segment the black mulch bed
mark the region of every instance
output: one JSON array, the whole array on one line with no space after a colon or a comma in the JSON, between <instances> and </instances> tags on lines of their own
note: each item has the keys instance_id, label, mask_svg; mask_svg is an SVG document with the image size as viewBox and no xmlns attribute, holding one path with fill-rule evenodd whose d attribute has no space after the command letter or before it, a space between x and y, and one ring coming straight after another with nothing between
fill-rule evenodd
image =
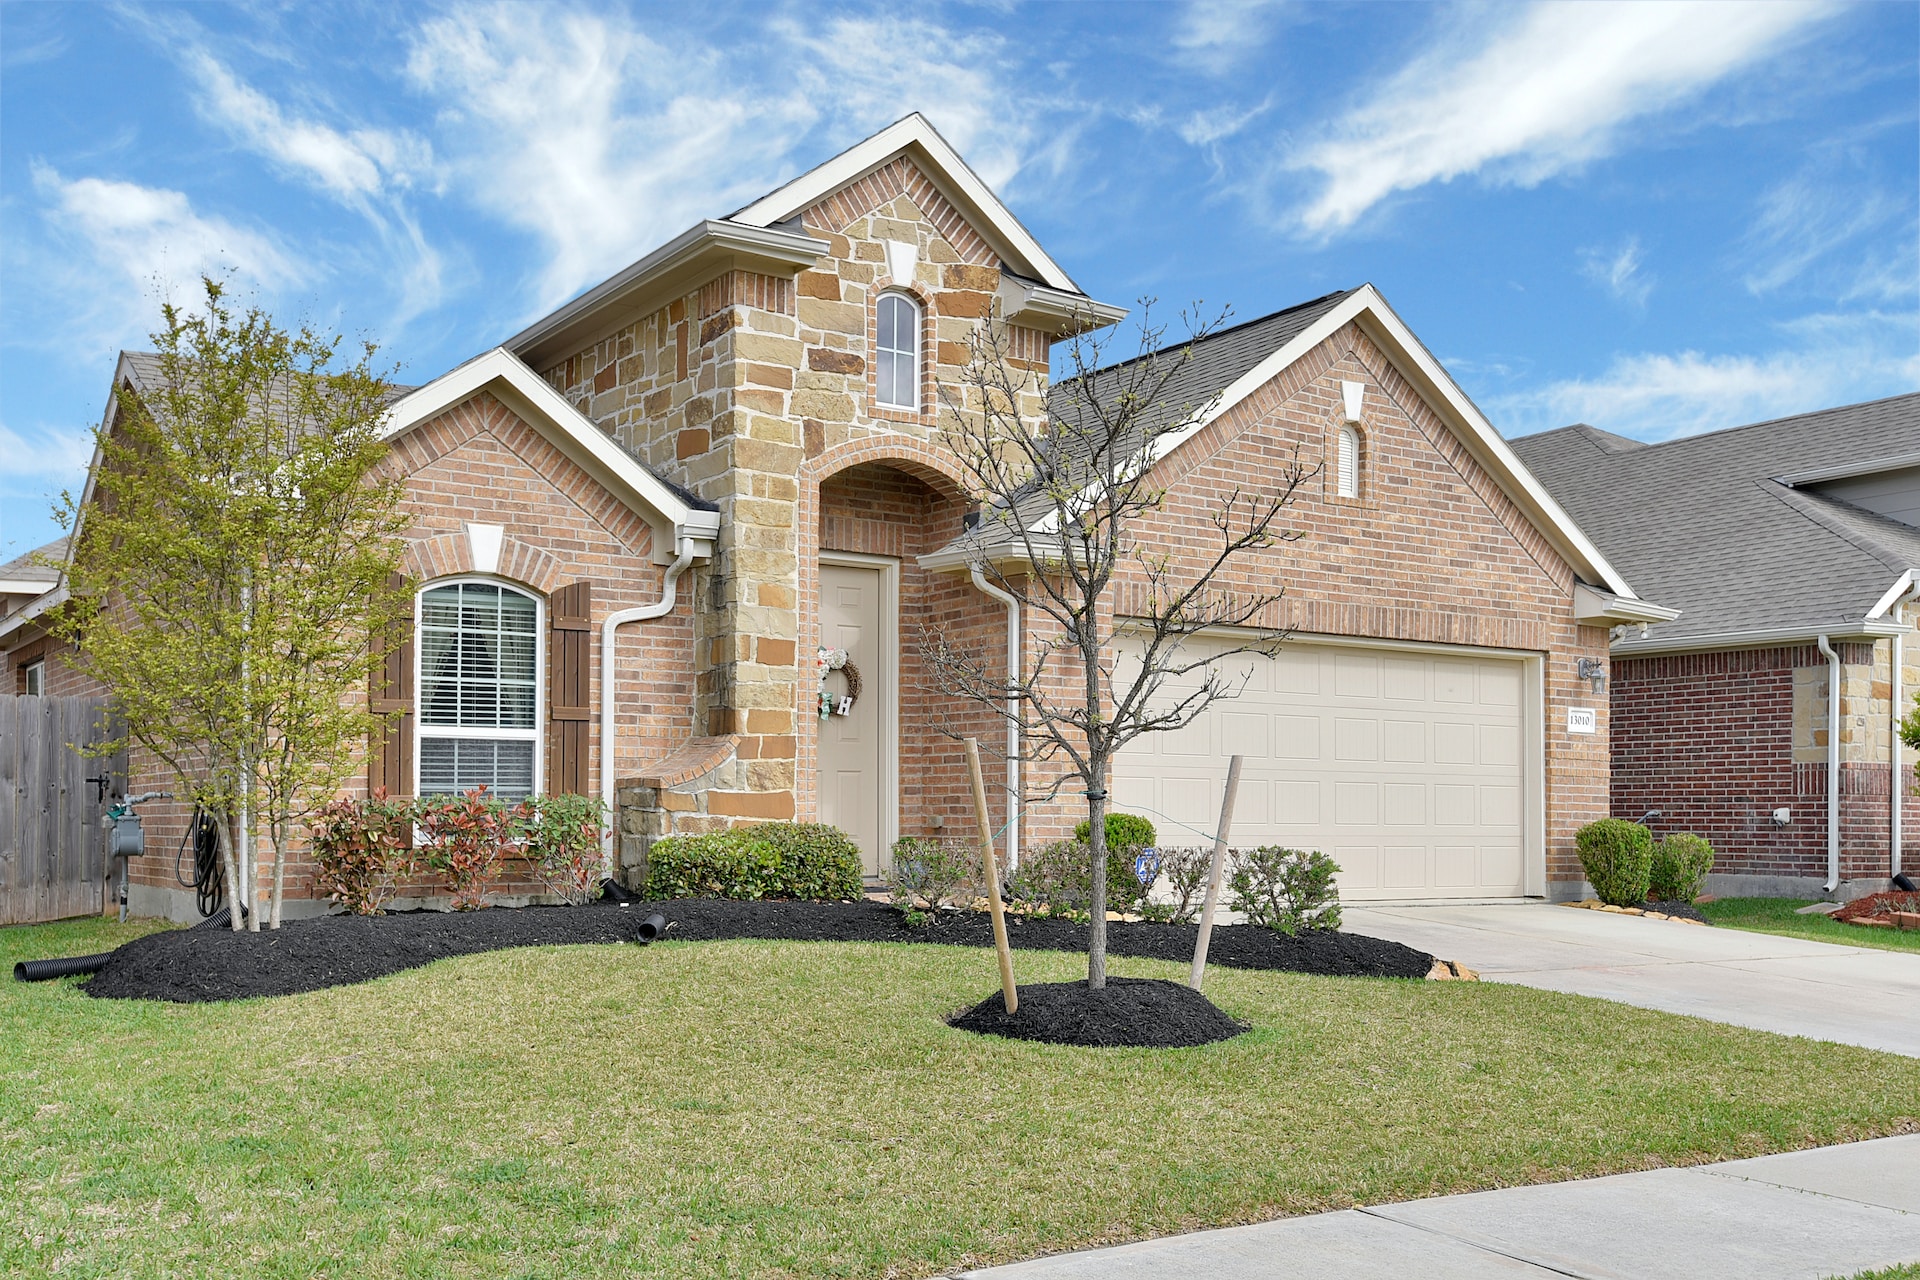
<instances>
[{"instance_id":1,"label":"black mulch bed","mask_svg":"<svg viewBox=\"0 0 1920 1280\"><path fill-rule=\"evenodd\" d=\"M495 908L469 913L409 912L376 917L330 916L286 923L280 930L249 933L202 928L155 933L123 945L83 988L90 996L197 1002L284 995L361 982L449 957L514 947L636 941L645 917L658 910L670 921L666 938L692 941L736 938L860 942L915 942L987 947L993 939L986 913L944 913L939 920L909 929L898 912L882 903L747 902L693 899L617 906ZM1230 968L1290 971L1321 975L1425 978L1433 957L1396 943L1347 933L1306 933L1292 938L1257 926L1216 926L1210 942L1209 961ZM1111 954L1188 961L1194 946L1196 927L1146 922L1109 922L1108 944ZM1085 951L1089 926L1069 921L1007 918L1012 947L1033 950Z\"/></svg>"},{"instance_id":2,"label":"black mulch bed","mask_svg":"<svg viewBox=\"0 0 1920 1280\"><path fill-rule=\"evenodd\" d=\"M1017 1012L1008 1016L1002 991L951 1018L949 1024L959 1029L1012 1038L1078 1046L1175 1048L1202 1045L1230 1038L1248 1029L1191 988L1165 980L1110 978L1103 990L1091 991L1085 981L1020 986Z\"/></svg>"},{"instance_id":3,"label":"black mulch bed","mask_svg":"<svg viewBox=\"0 0 1920 1280\"><path fill-rule=\"evenodd\" d=\"M1699 921L1707 924L1711 923L1703 913L1691 902L1680 900L1650 900L1645 905L1646 910Z\"/></svg>"}]
</instances>

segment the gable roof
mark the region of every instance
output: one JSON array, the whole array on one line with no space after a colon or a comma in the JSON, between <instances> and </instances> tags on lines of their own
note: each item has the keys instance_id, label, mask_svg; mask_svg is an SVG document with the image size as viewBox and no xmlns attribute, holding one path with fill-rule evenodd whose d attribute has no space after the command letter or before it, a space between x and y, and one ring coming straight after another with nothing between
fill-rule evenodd
<instances>
[{"instance_id":1,"label":"gable roof","mask_svg":"<svg viewBox=\"0 0 1920 1280\"><path fill-rule=\"evenodd\" d=\"M502 347L484 353L394 401L382 433L389 442L484 390L497 397L588 473L648 521L654 532L654 558L670 562L682 541L709 543L719 534L718 507L663 479L587 418L513 353Z\"/></svg>"},{"instance_id":2,"label":"gable roof","mask_svg":"<svg viewBox=\"0 0 1920 1280\"><path fill-rule=\"evenodd\" d=\"M1188 424L1159 436L1145 466L1159 462L1350 322L1358 324L1414 386L1442 420L1584 581L1601 589L1594 600L1603 601L1611 620L1655 620L1672 615L1669 609L1641 600L1625 579L1522 464L1504 440L1370 283L1336 292L1216 333L1194 344L1193 358L1164 399L1159 426L1190 414ZM926 559L931 565L958 564L987 552L978 543L964 538ZM1057 386L1050 395L1050 410L1071 412L1072 394ZM1095 387L1132 361L1095 372Z\"/></svg>"},{"instance_id":3,"label":"gable roof","mask_svg":"<svg viewBox=\"0 0 1920 1280\"><path fill-rule=\"evenodd\" d=\"M1897 583L1920 575L1920 530L1805 486L1870 467L1892 469L1920 446L1920 393L1650 444L1632 441L1580 424L1515 440L1512 447L1632 578L1663 602L1683 608L1681 619L1660 625L1645 640L1632 635L1614 643L1618 653L1749 647L1832 637L1869 637L1899 630L1884 617Z\"/></svg>"},{"instance_id":4,"label":"gable roof","mask_svg":"<svg viewBox=\"0 0 1920 1280\"><path fill-rule=\"evenodd\" d=\"M1015 281L1008 282L1006 315L1024 307L1048 322L1085 330L1114 323L1125 310L1089 299L925 118L915 112L725 218L704 220L505 340L503 347L536 367L575 353L728 269L791 277L816 263L831 247L798 225L798 216L822 198L906 154L1000 256Z\"/></svg>"}]
</instances>

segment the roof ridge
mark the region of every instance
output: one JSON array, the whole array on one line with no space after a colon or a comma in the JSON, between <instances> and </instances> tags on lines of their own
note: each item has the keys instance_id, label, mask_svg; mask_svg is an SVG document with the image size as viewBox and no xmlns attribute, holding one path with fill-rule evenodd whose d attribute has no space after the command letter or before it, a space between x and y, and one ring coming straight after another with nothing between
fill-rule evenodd
<instances>
[{"instance_id":1,"label":"roof ridge","mask_svg":"<svg viewBox=\"0 0 1920 1280\"><path fill-rule=\"evenodd\" d=\"M1646 442L1636 441L1640 448L1628 452L1636 454L1664 449L1672 446L1694 443L1739 432L1859 410L1903 400L1920 400L1920 391L1901 393L1866 401L1785 415L1759 421L1674 437L1666 440ZM1566 430L1589 425L1583 423L1555 429Z\"/></svg>"},{"instance_id":2,"label":"roof ridge","mask_svg":"<svg viewBox=\"0 0 1920 1280\"><path fill-rule=\"evenodd\" d=\"M1895 573L1914 568L1899 551L1862 538L1833 519L1819 507L1831 503L1846 506L1868 516L1876 514L1846 503L1797 490L1770 478L1762 477L1753 482L1810 522L1877 561L1888 570Z\"/></svg>"},{"instance_id":3,"label":"roof ridge","mask_svg":"<svg viewBox=\"0 0 1920 1280\"><path fill-rule=\"evenodd\" d=\"M1209 333L1198 339L1191 338L1179 348L1191 348L1197 350L1217 340L1250 327L1324 303L1336 302L1355 292L1360 286L1339 290L1296 304ZM1107 374L1148 358L1166 353L1166 348L1160 348L1087 371L1089 375ZM1062 385L1080 380L1076 377L1060 379L1056 385Z\"/></svg>"}]
</instances>

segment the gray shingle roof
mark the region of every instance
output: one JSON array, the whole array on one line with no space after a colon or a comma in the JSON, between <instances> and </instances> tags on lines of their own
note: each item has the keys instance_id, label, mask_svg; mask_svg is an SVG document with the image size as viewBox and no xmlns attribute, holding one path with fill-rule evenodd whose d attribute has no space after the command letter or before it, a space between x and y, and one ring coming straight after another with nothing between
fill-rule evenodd
<instances>
[{"instance_id":1,"label":"gray shingle roof","mask_svg":"<svg viewBox=\"0 0 1920 1280\"><path fill-rule=\"evenodd\" d=\"M1779 478L1845 464L1894 458L1920 451L1920 394L1911 394L1654 444L1639 443L1580 424L1511 441L1514 451L1642 596L1685 611L1679 619L1655 626L1648 640L1623 640L1615 650L1654 649L1746 632L1851 633L1905 570L1920 570L1920 530Z\"/></svg>"},{"instance_id":2,"label":"gray shingle roof","mask_svg":"<svg viewBox=\"0 0 1920 1280\"><path fill-rule=\"evenodd\" d=\"M0 579L9 580L53 583L58 581L60 571L56 568L35 563L35 557L42 557L56 561L64 560L68 539L64 536L0 565Z\"/></svg>"}]
</instances>

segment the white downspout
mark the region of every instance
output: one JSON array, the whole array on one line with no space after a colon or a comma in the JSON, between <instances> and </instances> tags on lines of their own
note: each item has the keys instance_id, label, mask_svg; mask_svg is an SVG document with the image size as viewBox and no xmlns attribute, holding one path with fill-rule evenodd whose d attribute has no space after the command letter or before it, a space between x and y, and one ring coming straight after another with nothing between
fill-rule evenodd
<instances>
[{"instance_id":1,"label":"white downspout","mask_svg":"<svg viewBox=\"0 0 1920 1280\"><path fill-rule=\"evenodd\" d=\"M1890 878L1902 874L1902 770L1903 742L1901 734L1903 701L1902 673L1903 661L1903 635L1897 631L1890 640ZM1916 585L1898 599L1891 609L1893 621L1902 622L1902 606L1920 596L1920 585Z\"/></svg>"},{"instance_id":2,"label":"white downspout","mask_svg":"<svg viewBox=\"0 0 1920 1280\"><path fill-rule=\"evenodd\" d=\"M670 613L675 608L678 580L694 559L693 541L680 539L677 558L666 568L661 598L656 603L614 612L604 620L601 641L601 704L600 747L601 795L606 817L602 834L603 873L608 878L614 877L613 836L619 821L615 793L616 771L614 766L616 687L616 629L624 624L655 619Z\"/></svg>"},{"instance_id":3,"label":"white downspout","mask_svg":"<svg viewBox=\"0 0 1920 1280\"><path fill-rule=\"evenodd\" d=\"M1841 662L1838 653L1830 646L1827 634L1818 636L1818 648L1829 662L1828 708L1827 826L1828 830L1828 877L1824 888L1827 893L1834 893L1839 885L1840 841L1839 795Z\"/></svg>"},{"instance_id":4,"label":"white downspout","mask_svg":"<svg viewBox=\"0 0 1920 1280\"><path fill-rule=\"evenodd\" d=\"M1014 691L1021 671L1020 646L1020 606L1017 597L987 581L980 567L971 569L972 582L980 591L1005 605L1007 610L1007 679L1009 687L1007 702L1007 787L1009 794L1009 821L1007 829L1007 867L1009 876L1018 869L1021 809L1020 734L1020 699Z\"/></svg>"}]
</instances>

